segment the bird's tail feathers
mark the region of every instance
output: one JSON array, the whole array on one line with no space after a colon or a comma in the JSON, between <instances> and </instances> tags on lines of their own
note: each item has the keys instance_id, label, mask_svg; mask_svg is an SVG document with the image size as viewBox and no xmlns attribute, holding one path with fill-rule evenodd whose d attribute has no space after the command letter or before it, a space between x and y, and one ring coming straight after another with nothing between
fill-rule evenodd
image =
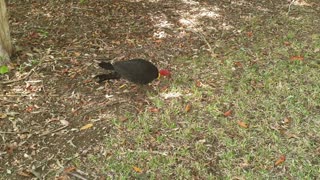
<instances>
[{"instance_id":1,"label":"bird's tail feathers","mask_svg":"<svg viewBox=\"0 0 320 180\"><path fill-rule=\"evenodd\" d=\"M108 70L114 70L114 68L112 64L108 62L100 62L98 65L102 68Z\"/></svg>"},{"instance_id":2,"label":"bird's tail feathers","mask_svg":"<svg viewBox=\"0 0 320 180\"><path fill-rule=\"evenodd\" d=\"M104 74L100 74L94 77L98 79L98 83L100 83L107 80L115 79L119 79L120 77L120 75L119 74L115 72L110 72L112 73Z\"/></svg>"}]
</instances>

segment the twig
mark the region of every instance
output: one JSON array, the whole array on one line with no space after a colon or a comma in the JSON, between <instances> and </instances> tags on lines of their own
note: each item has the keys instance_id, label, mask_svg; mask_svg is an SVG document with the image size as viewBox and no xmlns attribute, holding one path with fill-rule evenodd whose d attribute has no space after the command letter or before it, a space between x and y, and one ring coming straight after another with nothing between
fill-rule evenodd
<instances>
[{"instance_id":1,"label":"twig","mask_svg":"<svg viewBox=\"0 0 320 180\"><path fill-rule=\"evenodd\" d=\"M291 10L291 6L294 4L295 0L292 0L289 5L287 14L288 16Z\"/></svg>"},{"instance_id":2,"label":"twig","mask_svg":"<svg viewBox=\"0 0 320 180\"><path fill-rule=\"evenodd\" d=\"M194 31L193 29L186 29L196 34L206 43L208 47L210 52L213 54L214 54L214 51L213 51L211 46L209 42L207 40L203 34L204 33Z\"/></svg>"},{"instance_id":3,"label":"twig","mask_svg":"<svg viewBox=\"0 0 320 180\"><path fill-rule=\"evenodd\" d=\"M12 94L14 95L0 95L0 97L26 97L31 95L18 95Z\"/></svg>"},{"instance_id":4,"label":"twig","mask_svg":"<svg viewBox=\"0 0 320 180\"><path fill-rule=\"evenodd\" d=\"M13 83L27 79L28 77L32 75L33 72L35 72L35 69L39 66L36 66L30 70L27 75L21 78L14 80L7 81L3 82L0 82L1 85L5 85Z\"/></svg>"},{"instance_id":5,"label":"twig","mask_svg":"<svg viewBox=\"0 0 320 180\"><path fill-rule=\"evenodd\" d=\"M0 101L3 101L7 103L2 103L2 105L10 103L21 103L17 101L12 101L4 99L0 99ZM2 97L1 94L0 97Z\"/></svg>"},{"instance_id":6,"label":"twig","mask_svg":"<svg viewBox=\"0 0 320 180\"><path fill-rule=\"evenodd\" d=\"M79 115L76 116L79 117L79 116L83 118L88 114L92 112L94 112L98 111L102 109L105 109L107 105L108 106L109 106L122 103L127 102L124 100L120 101L112 101L107 103L102 106L98 106L91 109L88 109L90 110L84 112Z\"/></svg>"},{"instance_id":7,"label":"twig","mask_svg":"<svg viewBox=\"0 0 320 180\"><path fill-rule=\"evenodd\" d=\"M66 173L73 176L79 179L83 180L87 180L88 179L78 174L72 172L68 172L70 173Z\"/></svg>"},{"instance_id":8,"label":"twig","mask_svg":"<svg viewBox=\"0 0 320 180\"><path fill-rule=\"evenodd\" d=\"M95 9L91 8L86 8L74 7L75 6L71 7L72 9L85 10L90 10L91 11Z\"/></svg>"},{"instance_id":9,"label":"twig","mask_svg":"<svg viewBox=\"0 0 320 180\"><path fill-rule=\"evenodd\" d=\"M159 155L168 156L168 152L153 151L138 150L136 151L128 149L128 152L143 153L158 154Z\"/></svg>"},{"instance_id":10,"label":"twig","mask_svg":"<svg viewBox=\"0 0 320 180\"><path fill-rule=\"evenodd\" d=\"M41 136L39 137L43 136L53 133L60 131L68 127L70 125L66 125L64 126L63 126L57 129L47 132L44 133L38 136Z\"/></svg>"},{"instance_id":11,"label":"twig","mask_svg":"<svg viewBox=\"0 0 320 180\"><path fill-rule=\"evenodd\" d=\"M52 155L48 158L45 159L41 161L40 161L39 165L34 169L37 169L43 166L44 166L56 156L54 154ZM42 177L40 178L37 179L46 179L46 177L49 173L42 175ZM50 169L49 172L51 171Z\"/></svg>"},{"instance_id":12,"label":"twig","mask_svg":"<svg viewBox=\"0 0 320 180\"><path fill-rule=\"evenodd\" d=\"M194 33L200 37L207 45L209 49L209 53L210 52L212 56L216 56L216 54L215 54L213 49L212 48L210 44L205 37L205 36L202 32L198 31L198 32L190 28L185 29L188 31L190 31ZM188 20L186 21L189 21L195 28L196 26L192 21Z\"/></svg>"},{"instance_id":13,"label":"twig","mask_svg":"<svg viewBox=\"0 0 320 180\"><path fill-rule=\"evenodd\" d=\"M4 132L6 131L0 131L0 134L20 134L29 133L29 131L25 131L17 132L10 131Z\"/></svg>"}]
</instances>

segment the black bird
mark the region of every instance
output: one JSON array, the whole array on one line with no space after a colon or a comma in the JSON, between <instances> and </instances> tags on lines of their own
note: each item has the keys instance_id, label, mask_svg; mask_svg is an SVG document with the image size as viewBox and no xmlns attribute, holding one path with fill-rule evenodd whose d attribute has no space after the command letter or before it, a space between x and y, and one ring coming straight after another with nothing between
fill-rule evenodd
<instances>
[{"instance_id":1,"label":"black bird","mask_svg":"<svg viewBox=\"0 0 320 180\"><path fill-rule=\"evenodd\" d=\"M158 69L155 65L148 61L143 59L130 59L132 60L123 61L119 61L114 63L106 62L101 62L98 64L100 67L111 71L110 73L97 75L98 81L99 83L105 81L105 80L116 79L124 78L131 82L138 84L147 84L158 78L159 74L163 76L169 76L170 72L167 70L160 70L160 74L158 70Z\"/></svg>"}]
</instances>

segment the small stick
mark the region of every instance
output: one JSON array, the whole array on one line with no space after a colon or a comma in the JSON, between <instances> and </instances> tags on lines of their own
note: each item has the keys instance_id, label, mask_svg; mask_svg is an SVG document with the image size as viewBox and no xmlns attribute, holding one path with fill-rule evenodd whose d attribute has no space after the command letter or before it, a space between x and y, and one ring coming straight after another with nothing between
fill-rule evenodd
<instances>
[{"instance_id":1,"label":"small stick","mask_svg":"<svg viewBox=\"0 0 320 180\"><path fill-rule=\"evenodd\" d=\"M70 125L65 125L67 126L63 126L57 129L47 132L44 133L38 136L43 136L53 133L60 131L68 127Z\"/></svg>"},{"instance_id":2,"label":"small stick","mask_svg":"<svg viewBox=\"0 0 320 180\"><path fill-rule=\"evenodd\" d=\"M13 131L4 132L6 131L0 131L0 134L20 134L29 133L29 131L13 132Z\"/></svg>"},{"instance_id":3,"label":"small stick","mask_svg":"<svg viewBox=\"0 0 320 180\"><path fill-rule=\"evenodd\" d=\"M35 72L35 69L39 66L35 66L37 67L32 68L28 73L27 75L21 78L14 80L7 81L3 82L0 82L1 85L5 85L13 83L27 79L28 77L32 75L33 72Z\"/></svg>"},{"instance_id":4,"label":"small stick","mask_svg":"<svg viewBox=\"0 0 320 180\"><path fill-rule=\"evenodd\" d=\"M288 16L291 10L291 7L295 1L296 0L292 0L289 5L288 11L287 14Z\"/></svg>"}]
</instances>

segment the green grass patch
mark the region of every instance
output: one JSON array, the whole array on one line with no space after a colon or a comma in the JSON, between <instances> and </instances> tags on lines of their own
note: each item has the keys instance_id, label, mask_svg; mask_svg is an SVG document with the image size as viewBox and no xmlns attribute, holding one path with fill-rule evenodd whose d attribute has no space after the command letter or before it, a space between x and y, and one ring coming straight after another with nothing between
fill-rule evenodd
<instances>
[{"instance_id":1,"label":"green grass patch","mask_svg":"<svg viewBox=\"0 0 320 180\"><path fill-rule=\"evenodd\" d=\"M105 146L110 152L102 167L105 172L111 172L120 178L170 179L174 178L189 179L211 179L223 177L227 179L241 178L250 179L278 178L283 179L313 179L318 176L320 167L319 151L320 99L319 53L320 41L319 35L315 28L309 28L313 21L307 18L302 21L291 19L286 16L266 20L258 16L240 29L244 32L253 32L252 38L242 34L230 41L225 40L217 50L220 56L213 58L204 55L197 58L181 57L175 60L172 65L178 67L174 74L167 92L179 92L183 96L166 100L157 93L149 94L151 101L150 107L158 108L159 112L150 112L147 106L145 111L139 113L127 112L128 121L122 122L115 118L109 122L114 125L114 130L106 139ZM282 164L275 165L281 156L285 156L286 160ZM232 109L232 115L225 117L224 113ZM185 111L186 104L192 104L189 112ZM239 122L247 123L248 128L239 126ZM143 172L135 172L134 166L141 168ZM302 31L296 27L306 27ZM303 59L294 60L295 56ZM96 159L92 159L96 163L100 163Z\"/></svg>"}]
</instances>

